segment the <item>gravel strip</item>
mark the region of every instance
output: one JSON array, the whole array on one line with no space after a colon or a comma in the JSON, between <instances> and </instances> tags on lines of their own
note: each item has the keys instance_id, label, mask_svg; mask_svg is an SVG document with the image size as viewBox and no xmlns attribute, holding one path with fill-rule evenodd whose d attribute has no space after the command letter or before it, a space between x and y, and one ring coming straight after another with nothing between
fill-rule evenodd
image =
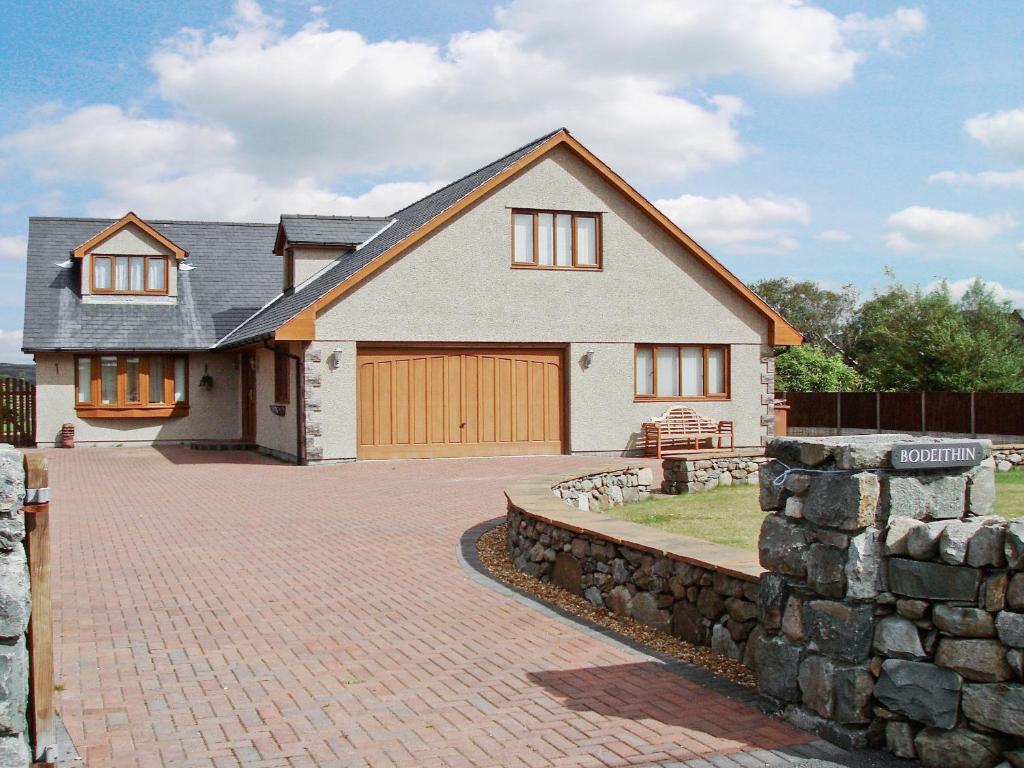
<instances>
[{"instance_id":1,"label":"gravel strip","mask_svg":"<svg viewBox=\"0 0 1024 768\"><path fill-rule=\"evenodd\" d=\"M531 595L560 609L626 637L654 652L706 669L717 677L722 677L749 688L756 688L756 675L739 662L723 657L706 647L695 646L673 636L657 631L630 618L614 614L552 584L539 581L516 570L506 549L506 524L500 524L480 537L477 546L478 557L495 579L513 588Z\"/></svg>"}]
</instances>

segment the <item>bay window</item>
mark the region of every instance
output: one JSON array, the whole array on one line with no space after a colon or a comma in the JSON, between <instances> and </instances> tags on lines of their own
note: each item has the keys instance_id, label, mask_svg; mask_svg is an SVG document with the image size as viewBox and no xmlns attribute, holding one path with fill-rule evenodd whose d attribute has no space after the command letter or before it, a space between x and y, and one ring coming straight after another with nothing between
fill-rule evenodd
<instances>
[{"instance_id":1,"label":"bay window","mask_svg":"<svg viewBox=\"0 0 1024 768\"><path fill-rule=\"evenodd\" d=\"M687 345L636 345L635 350L635 398L639 400L670 400L727 399L729 395L728 347L719 345L711 346Z\"/></svg>"},{"instance_id":2,"label":"bay window","mask_svg":"<svg viewBox=\"0 0 1024 768\"><path fill-rule=\"evenodd\" d=\"M169 260L165 257L159 256L103 255L92 255L92 279L91 284L93 293L120 294L167 294Z\"/></svg>"},{"instance_id":3,"label":"bay window","mask_svg":"<svg viewBox=\"0 0 1024 768\"><path fill-rule=\"evenodd\" d=\"M512 215L512 266L518 268L568 269L587 269L596 270L601 268L600 214L563 211L526 210L513 210Z\"/></svg>"},{"instance_id":4,"label":"bay window","mask_svg":"<svg viewBox=\"0 0 1024 768\"><path fill-rule=\"evenodd\" d=\"M85 418L116 417L155 417L184 415L188 410L187 358L183 356L141 354L137 355L102 355L80 356L76 359L75 374L76 410Z\"/></svg>"}]
</instances>

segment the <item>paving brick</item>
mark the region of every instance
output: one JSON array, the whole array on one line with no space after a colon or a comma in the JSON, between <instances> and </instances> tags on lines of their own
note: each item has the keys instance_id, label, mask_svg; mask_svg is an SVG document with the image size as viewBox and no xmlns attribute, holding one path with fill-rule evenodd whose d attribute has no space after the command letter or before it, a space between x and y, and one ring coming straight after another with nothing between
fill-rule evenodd
<instances>
[{"instance_id":1,"label":"paving brick","mask_svg":"<svg viewBox=\"0 0 1024 768\"><path fill-rule=\"evenodd\" d=\"M70 735L90 767L173 765L292 768L311 766L523 766L722 765L721 757L808 744L813 737L766 717L707 676L679 674L672 668L468 575L454 556L463 533L488 518L504 515L502 489L514 479L592 464L592 458L561 457L360 463L300 469L246 453L196 452L181 448L83 449L47 452L51 459L56 665L64 689L58 702Z\"/></svg>"}]
</instances>

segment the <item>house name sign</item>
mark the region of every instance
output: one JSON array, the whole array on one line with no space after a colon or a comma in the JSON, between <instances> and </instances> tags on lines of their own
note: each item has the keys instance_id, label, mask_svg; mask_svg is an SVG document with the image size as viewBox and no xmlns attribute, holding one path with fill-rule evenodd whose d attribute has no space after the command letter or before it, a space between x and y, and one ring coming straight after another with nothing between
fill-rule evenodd
<instances>
[{"instance_id":1,"label":"house name sign","mask_svg":"<svg viewBox=\"0 0 1024 768\"><path fill-rule=\"evenodd\" d=\"M974 441L964 441L962 442L929 442L898 444L893 447L891 462L895 469L919 469L962 467L978 466L984 458L984 451L981 443Z\"/></svg>"}]
</instances>

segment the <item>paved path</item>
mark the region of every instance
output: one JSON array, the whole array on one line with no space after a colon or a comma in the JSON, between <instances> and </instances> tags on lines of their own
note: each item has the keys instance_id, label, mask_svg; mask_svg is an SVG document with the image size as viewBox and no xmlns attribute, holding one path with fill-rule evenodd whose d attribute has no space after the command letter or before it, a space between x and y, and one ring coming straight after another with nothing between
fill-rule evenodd
<instances>
[{"instance_id":1,"label":"paved path","mask_svg":"<svg viewBox=\"0 0 1024 768\"><path fill-rule=\"evenodd\" d=\"M459 562L457 545L468 528L503 513L501 489L512 478L590 462L571 457L361 463L317 468L288 467L250 454L223 454L174 449L82 449L51 453L56 607L61 710L69 732L89 766L617 766L662 764L704 766L752 766L797 760L791 748L812 738L676 673L657 660L595 634L496 588Z\"/></svg>"}]
</instances>

